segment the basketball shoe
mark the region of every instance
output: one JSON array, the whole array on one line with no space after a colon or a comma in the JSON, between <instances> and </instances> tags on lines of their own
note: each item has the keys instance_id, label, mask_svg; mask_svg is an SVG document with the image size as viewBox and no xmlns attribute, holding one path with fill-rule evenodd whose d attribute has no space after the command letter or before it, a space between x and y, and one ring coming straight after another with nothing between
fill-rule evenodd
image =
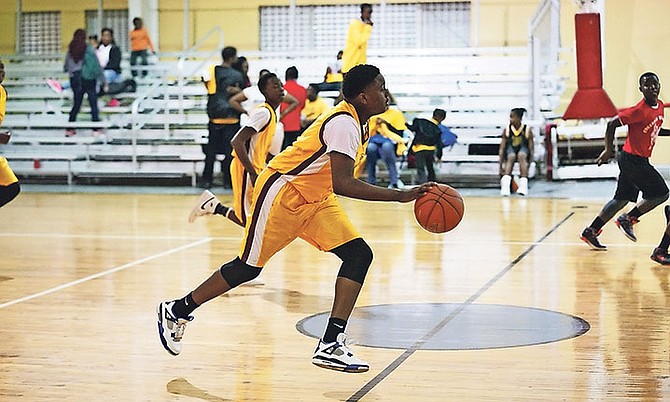
<instances>
[{"instance_id":1,"label":"basketball shoe","mask_svg":"<svg viewBox=\"0 0 670 402\"><path fill-rule=\"evenodd\" d=\"M615 222L617 226L631 241L636 242L637 240L632 226L640 221L634 217L630 217L626 214L621 214Z\"/></svg>"},{"instance_id":2,"label":"basketball shoe","mask_svg":"<svg viewBox=\"0 0 670 402\"><path fill-rule=\"evenodd\" d=\"M670 254L668 254L668 250L664 250L658 247L653 250L652 256L651 254L650 259L662 265L670 265ZM666 220L666 224L670 223L670 205L666 205L664 208L664 212Z\"/></svg>"},{"instance_id":3,"label":"basketball shoe","mask_svg":"<svg viewBox=\"0 0 670 402\"><path fill-rule=\"evenodd\" d=\"M174 301L166 301L158 304L157 308L158 320L158 334L162 345L169 353L176 356L181 352L181 340L185 331L186 323L192 321L194 317L190 316L183 318L178 318L173 315L172 308Z\"/></svg>"},{"instance_id":4,"label":"basketball shoe","mask_svg":"<svg viewBox=\"0 0 670 402\"><path fill-rule=\"evenodd\" d=\"M312 358L312 363L317 366L323 368L351 373L361 373L369 370L369 364L355 357L350 349L346 345L346 335L343 333L339 333L335 342L325 343L320 339Z\"/></svg>"},{"instance_id":5,"label":"basketball shoe","mask_svg":"<svg viewBox=\"0 0 670 402\"><path fill-rule=\"evenodd\" d=\"M196 204L192 209L189 215L188 219L189 223L193 223L197 217L214 214L216 207L220 202L212 192L205 190L200 196Z\"/></svg>"},{"instance_id":6,"label":"basketball shoe","mask_svg":"<svg viewBox=\"0 0 670 402\"><path fill-rule=\"evenodd\" d=\"M607 247L599 242L598 237L603 230L595 231L592 227L588 227L583 230L580 239L589 245L592 249L606 251Z\"/></svg>"},{"instance_id":7,"label":"basketball shoe","mask_svg":"<svg viewBox=\"0 0 670 402\"><path fill-rule=\"evenodd\" d=\"M670 265L670 254L668 254L668 251L657 247L653 251L652 255L650 256L651 260L656 262L662 265Z\"/></svg>"}]
</instances>

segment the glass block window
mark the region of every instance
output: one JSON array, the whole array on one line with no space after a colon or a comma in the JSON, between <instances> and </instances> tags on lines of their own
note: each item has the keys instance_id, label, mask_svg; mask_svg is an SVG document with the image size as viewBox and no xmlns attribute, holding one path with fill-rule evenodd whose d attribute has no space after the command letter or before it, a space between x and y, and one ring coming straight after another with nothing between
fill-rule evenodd
<instances>
[{"instance_id":1,"label":"glass block window","mask_svg":"<svg viewBox=\"0 0 670 402\"><path fill-rule=\"evenodd\" d=\"M61 23L60 12L29 12L21 14L20 37L20 53L27 55L54 54L61 52Z\"/></svg>"},{"instance_id":2,"label":"glass block window","mask_svg":"<svg viewBox=\"0 0 670 402\"><path fill-rule=\"evenodd\" d=\"M470 43L470 2L451 2L449 3L437 3L421 4L421 25L422 29L420 46L429 48L438 47L468 47Z\"/></svg>"},{"instance_id":3,"label":"glass block window","mask_svg":"<svg viewBox=\"0 0 670 402\"><path fill-rule=\"evenodd\" d=\"M97 35L99 39L101 35L100 30L105 27L113 29L114 34L114 38L116 45L120 48L123 53L129 52L129 33L128 10L103 10L102 24L99 28L98 23L98 10L86 10L86 28L88 35Z\"/></svg>"},{"instance_id":4,"label":"glass block window","mask_svg":"<svg viewBox=\"0 0 670 402\"><path fill-rule=\"evenodd\" d=\"M369 42L369 47L382 49L397 48L432 47L469 47L470 25L470 1L420 4L386 4L383 13L379 5L373 5L372 19L375 24ZM349 5L296 6L294 16L291 15L291 8L287 6L264 6L260 8L261 20L260 28L261 50L267 51L296 50L331 50L335 48L341 49L344 45L349 23L360 16L360 7L358 3Z\"/></svg>"}]
</instances>

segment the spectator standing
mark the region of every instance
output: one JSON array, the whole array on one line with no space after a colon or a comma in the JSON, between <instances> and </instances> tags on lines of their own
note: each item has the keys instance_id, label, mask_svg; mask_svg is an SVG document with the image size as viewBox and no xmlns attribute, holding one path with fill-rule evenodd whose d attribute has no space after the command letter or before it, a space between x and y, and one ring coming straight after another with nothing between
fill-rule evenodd
<instances>
[{"instance_id":1,"label":"spectator standing","mask_svg":"<svg viewBox=\"0 0 670 402\"><path fill-rule=\"evenodd\" d=\"M74 33L65 58L64 70L68 73L70 81L70 86L73 92L73 105L69 114L69 122L75 122L82 104L84 94L88 96L91 112L91 121L100 121L97 100L97 83L98 79L102 78L102 69L97 58L93 47L87 44L86 33L83 29L77 29ZM75 129L69 128L66 131L66 136L71 136L76 134Z\"/></svg>"},{"instance_id":2,"label":"spectator standing","mask_svg":"<svg viewBox=\"0 0 670 402\"><path fill-rule=\"evenodd\" d=\"M249 68L249 64L247 58L241 55L233 65L233 69L234 68L241 73L244 79L244 84L243 89L246 88L251 87L252 85L251 81L248 75Z\"/></svg>"},{"instance_id":3,"label":"spectator standing","mask_svg":"<svg viewBox=\"0 0 670 402\"><path fill-rule=\"evenodd\" d=\"M415 154L419 184L424 183L427 181L435 181L436 177L434 169L434 162L437 157L438 162L442 159L443 145L441 139L441 132L438 126L446 117L446 112L442 109L434 109L434 111L431 119L415 118L412 124L407 127L416 134L410 147L410 153Z\"/></svg>"},{"instance_id":4,"label":"spectator standing","mask_svg":"<svg viewBox=\"0 0 670 402\"><path fill-rule=\"evenodd\" d=\"M134 29L130 31L129 35L130 39L130 45L131 49L130 62L131 67L135 67L137 65L148 66L148 50L155 54L154 47L147 30L143 25L143 20L136 16L133 20ZM132 68L132 74L133 78L137 77L139 73L136 69ZM148 73L146 69L142 69L141 76L146 77Z\"/></svg>"},{"instance_id":5,"label":"spectator standing","mask_svg":"<svg viewBox=\"0 0 670 402\"><path fill-rule=\"evenodd\" d=\"M237 60L237 50L233 47L225 47L222 51L223 62L219 65L211 65L201 78L205 84L208 94L207 111L209 119L208 129L209 133L208 143L205 147L205 164L200 186L207 189L212 187L213 177L213 171L216 155L220 152L225 156L222 165L223 187L231 188L230 166L232 157L232 150L230 142L240 127L240 115L246 111L240 107L234 108L229 101L232 95L240 92L245 84L243 75L232 67Z\"/></svg>"},{"instance_id":6,"label":"spectator standing","mask_svg":"<svg viewBox=\"0 0 670 402\"><path fill-rule=\"evenodd\" d=\"M363 3L360 7L361 12L360 19L355 19L350 23L347 34L345 47L343 51L341 72L345 74L354 66L360 64L365 64L367 60L367 43L372 31L373 22L371 21L372 5L368 3Z\"/></svg>"},{"instance_id":7,"label":"spectator standing","mask_svg":"<svg viewBox=\"0 0 670 402\"><path fill-rule=\"evenodd\" d=\"M307 97L307 90L297 82L298 76L298 70L295 66L291 66L286 70L285 77L286 81L283 88L298 101L298 105L290 105L283 101L280 109L282 122L284 127L284 137L282 149L285 149L293 143L302 132L300 122L302 109L304 108Z\"/></svg>"}]
</instances>

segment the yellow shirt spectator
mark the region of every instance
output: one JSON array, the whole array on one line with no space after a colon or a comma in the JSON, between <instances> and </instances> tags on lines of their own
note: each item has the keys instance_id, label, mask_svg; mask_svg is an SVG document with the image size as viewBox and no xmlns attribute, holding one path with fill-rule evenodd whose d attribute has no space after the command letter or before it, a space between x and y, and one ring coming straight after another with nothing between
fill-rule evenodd
<instances>
[{"instance_id":1,"label":"yellow shirt spectator","mask_svg":"<svg viewBox=\"0 0 670 402\"><path fill-rule=\"evenodd\" d=\"M407 148L402 137L387 127L387 124L392 126L394 129L402 131L407 130L406 122L403 114L399 109L389 108L387 111L379 115L372 116L369 121L369 127L370 137L379 134L392 140L397 144L396 155L403 155Z\"/></svg>"},{"instance_id":2,"label":"yellow shirt spectator","mask_svg":"<svg viewBox=\"0 0 670 402\"><path fill-rule=\"evenodd\" d=\"M310 122L310 123L317 119L319 116L329 110L331 106L321 97L317 97L314 101L307 99L304 107L301 113L304 121Z\"/></svg>"},{"instance_id":3,"label":"yellow shirt spectator","mask_svg":"<svg viewBox=\"0 0 670 402\"><path fill-rule=\"evenodd\" d=\"M367 43L372 31L372 26L364 22L360 19L356 19L350 23L347 35L346 44L343 54L342 63L342 73L346 73L353 67L360 64L365 64L367 59Z\"/></svg>"}]
</instances>

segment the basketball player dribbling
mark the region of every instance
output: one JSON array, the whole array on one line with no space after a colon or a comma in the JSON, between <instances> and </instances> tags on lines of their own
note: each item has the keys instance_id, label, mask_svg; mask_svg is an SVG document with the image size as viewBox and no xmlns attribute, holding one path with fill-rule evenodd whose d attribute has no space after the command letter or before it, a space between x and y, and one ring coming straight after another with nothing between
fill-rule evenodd
<instances>
[{"instance_id":1,"label":"basketball player dribbling","mask_svg":"<svg viewBox=\"0 0 670 402\"><path fill-rule=\"evenodd\" d=\"M179 300L159 302L157 309L159 337L163 347L173 355L179 354L186 323L193 319L191 313L204 303L256 277L270 258L296 238L301 238L323 251L331 252L342 260L335 285L335 295L327 328L312 357L312 363L320 367L347 372L364 372L369 370L368 363L356 357L346 344L345 328L373 258L372 251L349 220L337 199L336 195L371 201L394 201L406 203L414 200L429 190L436 183L427 183L411 189L390 189L370 185L354 178L354 168L364 155L368 134L364 125L372 115L380 114L387 109L389 101L384 79L378 68L370 65L360 65L351 69L343 80L343 93L345 100L317 119L293 145L275 157L261 173L256 181L250 218L247 222L240 252L236 258L223 265L193 291Z\"/></svg>"},{"instance_id":2,"label":"basketball player dribbling","mask_svg":"<svg viewBox=\"0 0 670 402\"><path fill-rule=\"evenodd\" d=\"M8 165L6 158L0 156L0 207L1 207L13 200L20 193L20 186L17 177ZM4 87L1 85L4 80L5 76L4 64L0 60L0 125L4 119L6 109L7 93ZM7 132L0 132L0 144L6 144L10 138L10 134Z\"/></svg>"}]
</instances>

